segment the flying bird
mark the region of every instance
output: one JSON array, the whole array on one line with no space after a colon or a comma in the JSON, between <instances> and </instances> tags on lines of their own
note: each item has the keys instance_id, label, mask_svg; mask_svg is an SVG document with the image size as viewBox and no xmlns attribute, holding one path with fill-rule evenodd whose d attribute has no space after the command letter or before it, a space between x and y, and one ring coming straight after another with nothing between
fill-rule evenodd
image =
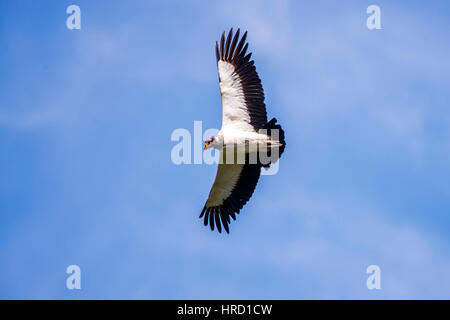
<instances>
[{"instance_id":1,"label":"flying bird","mask_svg":"<svg viewBox=\"0 0 450 320\"><path fill-rule=\"evenodd\" d=\"M221 158L215 179L207 200L199 217L204 219L204 226L209 225L212 231L216 225L217 229L221 234L222 227L229 233L230 216L235 221L236 216L251 197L259 180L262 167L267 168L280 157L286 147L284 132L275 118L268 122L262 84L251 57L251 53L247 53L248 46L246 42L247 32L240 38L240 29L233 35L232 27L226 36L225 30L221 36L220 45L217 41L215 49L222 102L222 127L216 136L205 141L204 150L211 148L219 150Z\"/></svg>"}]
</instances>

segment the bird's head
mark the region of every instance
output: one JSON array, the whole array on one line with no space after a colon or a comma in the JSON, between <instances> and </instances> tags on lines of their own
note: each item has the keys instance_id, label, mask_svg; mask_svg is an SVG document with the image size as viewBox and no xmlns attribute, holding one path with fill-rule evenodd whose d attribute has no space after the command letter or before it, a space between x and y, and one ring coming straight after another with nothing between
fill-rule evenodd
<instances>
[{"instance_id":1,"label":"bird's head","mask_svg":"<svg viewBox=\"0 0 450 320\"><path fill-rule=\"evenodd\" d=\"M209 148L213 146L211 145L215 142L215 138L213 137L205 141L204 147L204 151L205 150Z\"/></svg>"}]
</instances>

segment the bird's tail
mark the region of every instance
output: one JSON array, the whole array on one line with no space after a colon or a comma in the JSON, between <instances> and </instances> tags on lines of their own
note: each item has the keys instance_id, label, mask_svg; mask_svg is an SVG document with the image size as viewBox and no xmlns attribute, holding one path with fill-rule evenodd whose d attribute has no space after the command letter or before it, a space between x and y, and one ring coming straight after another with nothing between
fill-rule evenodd
<instances>
[{"instance_id":1,"label":"bird's tail","mask_svg":"<svg viewBox=\"0 0 450 320\"><path fill-rule=\"evenodd\" d=\"M278 151L278 158L280 158L284 151L286 146L285 135L284 131L281 126L281 125L276 123L278 119L274 118L273 118L262 128L267 130L267 135L272 138L271 139L279 142L281 146L277 147ZM264 167L269 167L269 165L265 165Z\"/></svg>"}]
</instances>

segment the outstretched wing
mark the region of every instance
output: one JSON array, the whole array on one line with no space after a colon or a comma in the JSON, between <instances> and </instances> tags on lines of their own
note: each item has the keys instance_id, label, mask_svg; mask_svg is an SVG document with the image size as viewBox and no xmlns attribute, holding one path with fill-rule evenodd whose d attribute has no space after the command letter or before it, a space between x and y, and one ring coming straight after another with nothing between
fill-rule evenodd
<instances>
[{"instance_id":1,"label":"outstretched wing","mask_svg":"<svg viewBox=\"0 0 450 320\"><path fill-rule=\"evenodd\" d=\"M231 222L230 217L234 220L236 219L235 214L239 214L240 209L245 205L252 195L260 177L261 165L257 164L219 164L215 180L205 205L200 215L200 218L204 217L204 222L205 226L209 224L212 230L214 230L214 223L220 233L223 226L227 233L229 233L229 228L228 224Z\"/></svg>"},{"instance_id":2,"label":"outstretched wing","mask_svg":"<svg viewBox=\"0 0 450 320\"><path fill-rule=\"evenodd\" d=\"M216 55L218 68L220 87L222 98L222 128L229 127L246 131L256 131L264 126L267 122L267 115L264 100L264 93L261 81L256 71L253 60L250 61L251 53L246 54L248 46L246 42L247 31L239 41L239 28L233 38L233 29L231 28L225 41L225 31L222 35L220 43L216 42Z\"/></svg>"}]
</instances>

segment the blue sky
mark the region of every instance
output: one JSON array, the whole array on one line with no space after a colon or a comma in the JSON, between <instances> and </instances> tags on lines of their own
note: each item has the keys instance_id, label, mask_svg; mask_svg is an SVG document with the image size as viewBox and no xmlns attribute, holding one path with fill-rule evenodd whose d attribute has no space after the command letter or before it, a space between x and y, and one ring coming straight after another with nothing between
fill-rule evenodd
<instances>
[{"instance_id":1,"label":"blue sky","mask_svg":"<svg viewBox=\"0 0 450 320\"><path fill-rule=\"evenodd\" d=\"M305 299L450 298L450 72L449 1L163 1L29 1L1 1L0 15L0 298L49 299ZM174 165L169 157L175 144L169 139L175 128L193 130L194 120L203 120L203 128L220 128L221 110L213 44L228 27L247 29L250 48L265 89L269 117L276 116L286 131L287 147L276 176L262 176L254 195L232 227L230 235L219 235L206 229L198 218L215 176L215 165ZM82 290L66 290L66 266L79 264L82 274ZM82 30L66 29L66 7L72 4L81 6ZM373 263L381 268L381 290L366 289L366 268ZM366 8L371 4L380 5L382 30L368 30Z\"/></svg>"}]
</instances>

